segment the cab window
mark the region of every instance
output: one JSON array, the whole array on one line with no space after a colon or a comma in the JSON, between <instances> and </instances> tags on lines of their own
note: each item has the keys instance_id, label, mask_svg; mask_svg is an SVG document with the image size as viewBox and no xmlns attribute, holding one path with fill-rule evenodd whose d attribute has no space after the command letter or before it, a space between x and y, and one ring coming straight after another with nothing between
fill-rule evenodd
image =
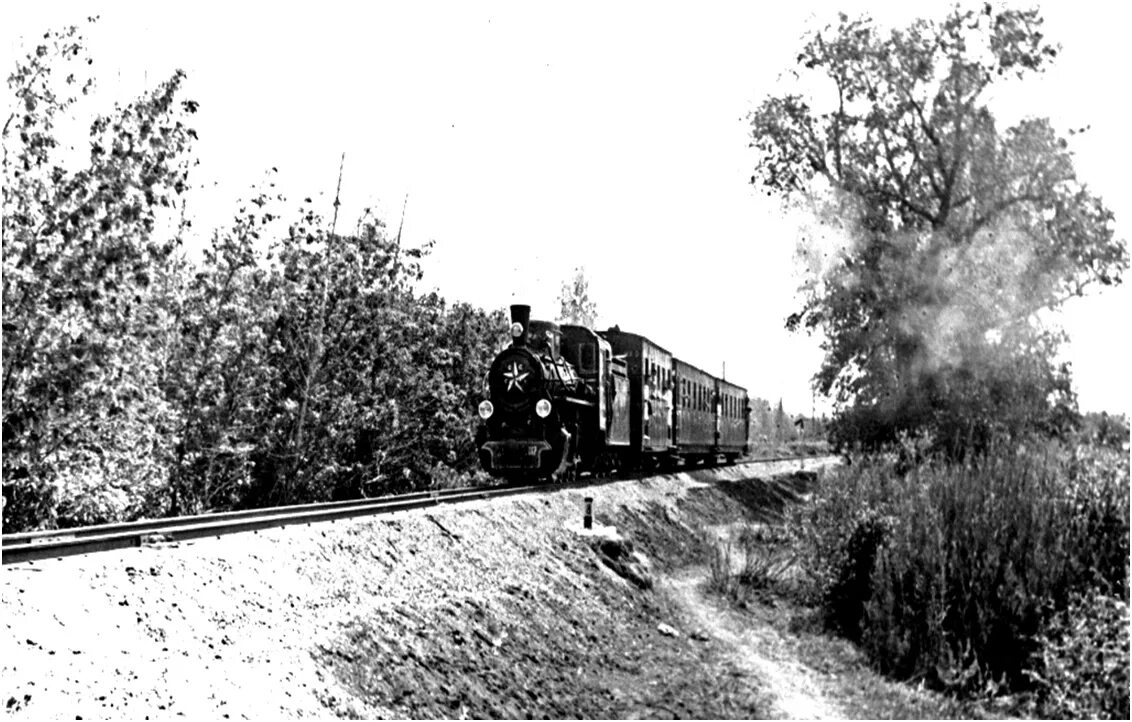
<instances>
[{"instance_id":1,"label":"cab window","mask_svg":"<svg viewBox=\"0 0 1132 722\"><path fill-rule=\"evenodd\" d=\"M581 373L593 373L595 370L595 349L593 343L584 343L579 346L579 365Z\"/></svg>"}]
</instances>

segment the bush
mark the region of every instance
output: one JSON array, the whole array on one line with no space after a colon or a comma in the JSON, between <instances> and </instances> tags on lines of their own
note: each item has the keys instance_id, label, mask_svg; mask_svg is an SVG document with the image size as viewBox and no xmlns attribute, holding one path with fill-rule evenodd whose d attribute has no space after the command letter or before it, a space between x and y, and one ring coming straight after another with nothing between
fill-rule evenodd
<instances>
[{"instance_id":1,"label":"bush","mask_svg":"<svg viewBox=\"0 0 1132 722\"><path fill-rule=\"evenodd\" d=\"M847 581L850 569L856 565L849 543L859 528L883 519L887 509L886 501L890 496L887 486L892 464L878 457L856 458L851 464L822 477L809 504L791 508L787 528L793 536L799 560L799 591L804 601L815 603L828 602L831 591L840 580Z\"/></svg>"},{"instance_id":2,"label":"bush","mask_svg":"<svg viewBox=\"0 0 1132 722\"><path fill-rule=\"evenodd\" d=\"M787 443L788 452L792 455L799 456L816 456L829 454L831 450L829 443L823 439L822 440L800 441L791 441Z\"/></svg>"},{"instance_id":3,"label":"bush","mask_svg":"<svg viewBox=\"0 0 1132 722\"><path fill-rule=\"evenodd\" d=\"M1067 610L1052 617L1039 639L1040 651L1035 662L1038 670L1030 673L1040 692L1040 710L1044 716L1054 718L1082 718L1129 719L1129 609L1125 600L1091 590L1088 594L1074 596Z\"/></svg>"},{"instance_id":4,"label":"bush","mask_svg":"<svg viewBox=\"0 0 1132 722\"><path fill-rule=\"evenodd\" d=\"M1082 416L1081 426L1077 435L1084 443L1089 443L1118 450L1127 450L1130 439L1130 433L1128 419L1123 415L1109 415L1105 413L1088 412Z\"/></svg>"},{"instance_id":5,"label":"bush","mask_svg":"<svg viewBox=\"0 0 1132 722\"><path fill-rule=\"evenodd\" d=\"M826 479L809 507L799 510L797 532L801 538L805 571L830 626L848 637L859 639L876 668L898 678L915 678L965 694L1034 689L1030 673L1049 620L1068 609L1076 591L1092 588L1126 599L1128 592L1129 525L1128 462L1118 454L1091 449L997 449L965 464L922 463L898 475L893 461L873 459Z\"/></svg>"},{"instance_id":6,"label":"bush","mask_svg":"<svg viewBox=\"0 0 1132 722\"><path fill-rule=\"evenodd\" d=\"M847 541L831 584L825 590L823 596L823 608L827 625L851 641L860 641L866 617L866 605L873 596L872 573L877 555L886 536L888 525L884 519L876 515L868 515L858 521Z\"/></svg>"},{"instance_id":7,"label":"bush","mask_svg":"<svg viewBox=\"0 0 1132 722\"><path fill-rule=\"evenodd\" d=\"M794 563L793 556L785 542L787 537L778 529L747 524L731 537L720 540L713 532L709 534L713 552L709 561L709 588L736 603L746 602L751 595L763 593L781 584Z\"/></svg>"}]
</instances>

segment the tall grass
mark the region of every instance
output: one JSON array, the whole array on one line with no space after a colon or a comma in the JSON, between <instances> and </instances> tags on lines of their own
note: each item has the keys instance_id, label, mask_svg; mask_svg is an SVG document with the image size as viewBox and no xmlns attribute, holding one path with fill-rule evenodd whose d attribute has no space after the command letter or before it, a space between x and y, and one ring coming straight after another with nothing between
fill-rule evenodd
<instances>
[{"instance_id":1,"label":"tall grass","mask_svg":"<svg viewBox=\"0 0 1132 722\"><path fill-rule=\"evenodd\" d=\"M1127 456L1093 449L996 449L961 466L927 462L897 475L892 462L873 459L825 479L811 505L797 509L794 518L804 572L830 626L862 644L876 668L897 678L921 680L966 694L994 691L1031 692L1040 697L1052 696L1046 662L1051 645L1065 644L1064 613L1084 595L1112 600L1123 609L1125 623L1089 633L1116 640L1115 650L1123 649L1122 669L1128 668L1129 474ZM1125 683L1122 709L1129 703Z\"/></svg>"},{"instance_id":2,"label":"tall grass","mask_svg":"<svg viewBox=\"0 0 1132 722\"><path fill-rule=\"evenodd\" d=\"M748 602L751 597L767 592L778 585L785 579L794 563L793 555L787 544L789 538L778 528L747 523L736 530L726 538L720 540L713 532L703 531L704 535L711 539L712 554L709 560L708 588L736 603Z\"/></svg>"}]
</instances>

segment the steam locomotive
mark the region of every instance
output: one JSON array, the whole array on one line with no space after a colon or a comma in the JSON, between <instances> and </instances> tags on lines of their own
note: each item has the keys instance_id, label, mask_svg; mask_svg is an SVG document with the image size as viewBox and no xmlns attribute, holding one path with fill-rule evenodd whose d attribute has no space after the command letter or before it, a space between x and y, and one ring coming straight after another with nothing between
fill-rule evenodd
<instances>
[{"instance_id":1,"label":"steam locomotive","mask_svg":"<svg viewBox=\"0 0 1132 722\"><path fill-rule=\"evenodd\" d=\"M529 305L511 306L510 346L499 352L490 366L478 412L481 420L476 438L481 466L493 476L516 480L567 480L582 472L606 473L629 468L664 468L734 461L748 451L749 401L746 390L681 360L647 338L614 327L601 333L583 326L531 320Z\"/></svg>"}]
</instances>

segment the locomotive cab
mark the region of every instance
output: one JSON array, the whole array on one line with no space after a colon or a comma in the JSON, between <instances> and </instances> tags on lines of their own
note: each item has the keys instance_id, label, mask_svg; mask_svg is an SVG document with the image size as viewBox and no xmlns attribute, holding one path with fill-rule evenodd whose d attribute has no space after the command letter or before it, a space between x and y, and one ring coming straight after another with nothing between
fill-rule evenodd
<instances>
[{"instance_id":1,"label":"locomotive cab","mask_svg":"<svg viewBox=\"0 0 1132 722\"><path fill-rule=\"evenodd\" d=\"M536 353L555 359L560 356L561 342L561 331L557 323L535 320L529 322L529 330L526 337L526 344Z\"/></svg>"}]
</instances>

